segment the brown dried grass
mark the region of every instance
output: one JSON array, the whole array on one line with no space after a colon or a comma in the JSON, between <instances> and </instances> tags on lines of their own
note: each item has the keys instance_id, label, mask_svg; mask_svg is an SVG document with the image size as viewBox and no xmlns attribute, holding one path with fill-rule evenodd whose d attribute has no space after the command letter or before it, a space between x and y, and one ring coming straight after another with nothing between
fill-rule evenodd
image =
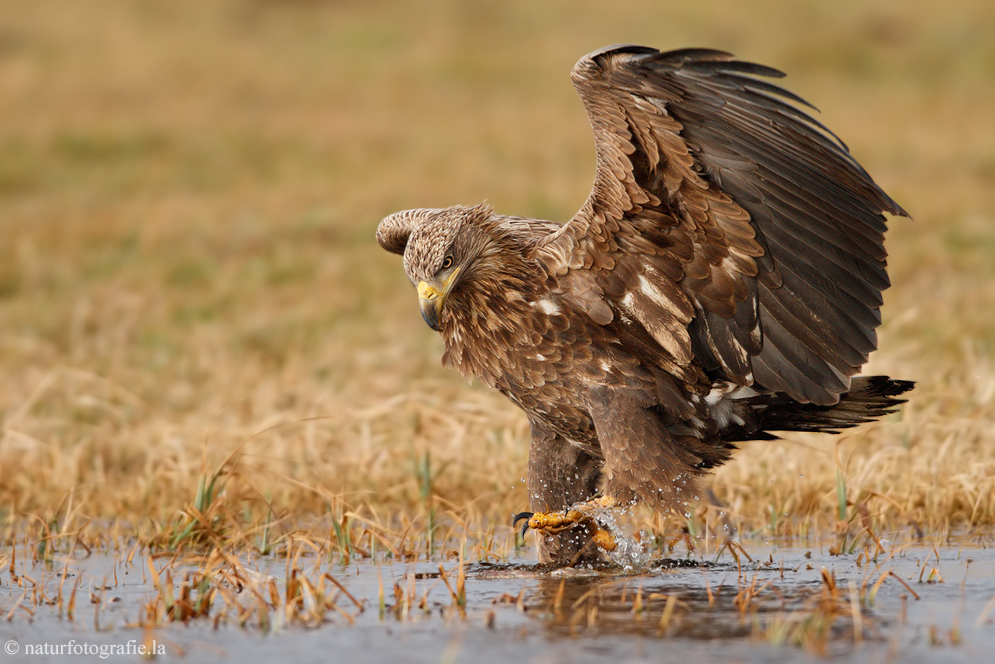
<instances>
[{"instance_id":1,"label":"brown dried grass","mask_svg":"<svg viewBox=\"0 0 995 664\"><path fill-rule=\"evenodd\" d=\"M868 169L916 218L895 220L888 238L894 287L886 295L880 349L867 369L919 382L902 414L842 436L791 436L783 442L748 444L710 483L735 528L783 535L833 531L839 516L838 470L845 481L845 516L883 526L941 530L989 523L995 518L994 377L995 133L992 127L995 9L977 0L948 3L941 15L925 0L864 7L775 2L719 9L699 3L649 8L604 3L394 4L374 8L348 3L241 1L171 2L0 3L0 425L0 509L9 525L39 519L63 534L86 528L92 540L136 537L163 547L229 542L255 545L302 530L335 546L346 514L376 524L360 546L394 546L406 526L457 541L465 534L485 548L508 551L510 514L523 508L528 431L522 415L503 399L437 366L442 342L422 325L398 260L381 252L372 239L376 221L397 208L489 200L501 211L566 220L588 193L594 155L583 112L566 75L577 56L605 44L628 40L667 48L708 44L785 70L788 87L810 99ZM215 478L210 501L197 491Z\"/></svg>"}]
</instances>

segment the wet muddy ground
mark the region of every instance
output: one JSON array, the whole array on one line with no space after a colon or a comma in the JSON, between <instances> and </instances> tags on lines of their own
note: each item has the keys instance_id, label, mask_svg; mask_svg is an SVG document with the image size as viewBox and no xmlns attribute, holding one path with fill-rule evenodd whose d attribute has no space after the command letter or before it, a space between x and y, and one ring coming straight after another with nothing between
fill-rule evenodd
<instances>
[{"instance_id":1,"label":"wet muddy ground","mask_svg":"<svg viewBox=\"0 0 995 664\"><path fill-rule=\"evenodd\" d=\"M24 563L4 552L0 568L0 641L6 646L3 661L66 661L66 656L98 660L102 645L107 659L136 658L139 644L158 651L160 660L240 661L563 662L680 661L709 662L820 661L991 661L995 656L995 550L976 540L937 546L925 541L883 541L876 557L869 549L833 556L828 546L786 547L764 542L746 542L716 555L656 560L639 569L548 570L523 558L500 563L350 561L347 565L301 555L290 561L276 556L238 562L150 560L141 553L103 554ZM59 646L75 648L76 653L50 654Z\"/></svg>"}]
</instances>

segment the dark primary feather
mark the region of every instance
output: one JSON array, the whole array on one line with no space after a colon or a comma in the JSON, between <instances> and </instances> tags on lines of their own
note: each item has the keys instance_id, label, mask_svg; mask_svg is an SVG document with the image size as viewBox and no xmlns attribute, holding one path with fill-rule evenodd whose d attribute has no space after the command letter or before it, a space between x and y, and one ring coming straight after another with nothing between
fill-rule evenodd
<instances>
[{"instance_id":1,"label":"dark primary feather","mask_svg":"<svg viewBox=\"0 0 995 664\"><path fill-rule=\"evenodd\" d=\"M555 510L592 495L598 485L620 500L642 499L664 510L693 496L695 476L728 460L737 441L775 438L770 430L835 431L890 413L913 384L884 377L854 377L875 346L882 290L889 286L883 243L887 214L906 214L871 179L836 136L802 109L809 104L765 79L784 76L776 70L738 60L722 52L695 48L663 53L647 47L625 45L602 49L581 59L571 73L594 130L598 166L590 197L568 224L497 215L485 206L403 211L386 218L377 230L383 248L402 255L411 281L446 292L439 322L446 344L444 361L507 395L527 413L533 429L528 481L532 510ZM544 557L567 560L578 551L575 541L547 534L541 544ZM455 259L457 278L439 270L444 255Z\"/></svg>"}]
</instances>

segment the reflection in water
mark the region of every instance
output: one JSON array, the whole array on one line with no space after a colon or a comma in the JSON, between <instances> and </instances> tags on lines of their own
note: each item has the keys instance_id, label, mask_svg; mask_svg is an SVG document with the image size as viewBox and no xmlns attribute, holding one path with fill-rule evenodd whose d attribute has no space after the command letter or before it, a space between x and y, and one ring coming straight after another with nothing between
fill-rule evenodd
<instances>
[{"instance_id":1,"label":"reflection in water","mask_svg":"<svg viewBox=\"0 0 995 664\"><path fill-rule=\"evenodd\" d=\"M529 572L542 571L520 597L505 596L500 602L517 603L554 638L579 636L630 635L707 640L751 637L777 643L792 642L815 652L828 653L836 640L851 644L856 640L880 638L879 620L860 598L858 588L839 587L833 574L824 570L812 580L811 565L807 567L809 581L798 578L804 564L792 568L770 561L743 566L682 560L656 561L640 575L618 576L617 569L565 570L548 571L534 566Z\"/></svg>"}]
</instances>

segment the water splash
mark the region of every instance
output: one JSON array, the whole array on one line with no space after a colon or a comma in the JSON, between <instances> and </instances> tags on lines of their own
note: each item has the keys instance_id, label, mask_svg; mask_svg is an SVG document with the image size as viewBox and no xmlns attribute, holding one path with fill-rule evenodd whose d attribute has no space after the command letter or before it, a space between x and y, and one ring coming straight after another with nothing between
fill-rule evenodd
<instances>
[{"instance_id":1,"label":"water splash","mask_svg":"<svg viewBox=\"0 0 995 664\"><path fill-rule=\"evenodd\" d=\"M612 562L622 567L625 572L641 572L648 568L651 558L651 554L647 546L633 537L626 537L613 533L616 539L617 547L614 551L607 553Z\"/></svg>"},{"instance_id":2,"label":"water splash","mask_svg":"<svg viewBox=\"0 0 995 664\"><path fill-rule=\"evenodd\" d=\"M648 548L643 542L648 541L648 537L643 533L628 535L619 523L618 517L626 513L632 506L621 506L611 507L599 506L592 508L591 503L580 503L575 507L583 507L588 514L595 520L598 526L610 533L617 545L614 551L604 553L611 562L623 568L625 573L638 573L646 570L651 560L651 553Z\"/></svg>"}]
</instances>

